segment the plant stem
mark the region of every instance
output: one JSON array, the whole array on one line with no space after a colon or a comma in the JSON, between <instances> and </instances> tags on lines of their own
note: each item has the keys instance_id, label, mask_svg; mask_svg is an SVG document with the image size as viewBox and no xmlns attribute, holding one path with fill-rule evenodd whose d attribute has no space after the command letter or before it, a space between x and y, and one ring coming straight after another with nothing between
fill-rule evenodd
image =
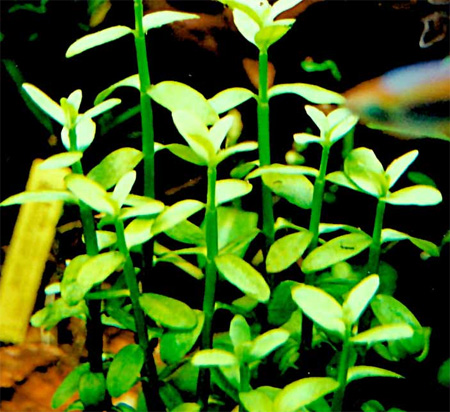
<instances>
[{"instance_id":1,"label":"plant stem","mask_svg":"<svg viewBox=\"0 0 450 412\"><path fill-rule=\"evenodd\" d=\"M217 255L218 251L218 229L216 203L216 187L217 171L215 166L208 166L208 180L206 214L205 218L206 226L206 236L207 252L206 265L205 288L203 304L203 310L205 317L201 341L201 349L212 349L212 323L214 311L216 283L217 279L217 271L214 259ZM210 370L205 368L200 370L198 385L198 397L205 410L207 410L210 387Z\"/></svg>"},{"instance_id":2,"label":"plant stem","mask_svg":"<svg viewBox=\"0 0 450 412\"><path fill-rule=\"evenodd\" d=\"M268 55L266 50L260 50L259 57L259 93L257 111L258 135L258 146L260 167L270 165L271 161L270 156L270 139L269 116L268 78ZM266 252L274 241L274 220L272 196L270 189L262 183L262 220L263 230L266 240Z\"/></svg>"},{"instance_id":3,"label":"plant stem","mask_svg":"<svg viewBox=\"0 0 450 412\"><path fill-rule=\"evenodd\" d=\"M247 392L251 390L250 383L250 371L249 367L247 363L242 363L240 366L240 388L239 392L241 393L243 392ZM246 410L242 403L240 403L239 406L239 412L245 412Z\"/></svg>"},{"instance_id":4,"label":"plant stem","mask_svg":"<svg viewBox=\"0 0 450 412\"><path fill-rule=\"evenodd\" d=\"M139 299L140 293L132 260L126 244L123 221L116 219L115 226L118 247L121 253L125 256L124 273L126 283L130 293L130 297L132 304L137 334L137 342L142 349L145 355L145 361L141 372L143 392L148 409L158 410L165 410L165 407L160 397L157 371L153 356L152 349L149 344L144 313L140 305Z\"/></svg>"},{"instance_id":5,"label":"plant stem","mask_svg":"<svg viewBox=\"0 0 450 412\"><path fill-rule=\"evenodd\" d=\"M372 237L372 242L370 247L368 267L368 275L375 273L378 273L380 256L381 252L381 235L382 231L384 214L386 204L383 200L378 200L375 219L374 227Z\"/></svg>"},{"instance_id":6,"label":"plant stem","mask_svg":"<svg viewBox=\"0 0 450 412\"><path fill-rule=\"evenodd\" d=\"M351 344L349 340L350 333L346 330L346 335L344 339L342 350L339 361L338 372L338 377L339 387L336 391L333 398L332 405L332 412L341 412L344 398L347 381L347 377L349 366L349 361L351 348Z\"/></svg>"}]
</instances>

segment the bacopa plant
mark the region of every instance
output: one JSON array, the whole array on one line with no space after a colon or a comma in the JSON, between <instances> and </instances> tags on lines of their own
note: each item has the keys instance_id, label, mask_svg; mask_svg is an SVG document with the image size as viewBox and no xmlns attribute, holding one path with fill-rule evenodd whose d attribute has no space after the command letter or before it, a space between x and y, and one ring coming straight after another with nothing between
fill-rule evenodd
<instances>
[{"instance_id":1,"label":"bacopa plant","mask_svg":"<svg viewBox=\"0 0 450 412\"><path fill-rule=\"evenodd\" d=\"M234 23L242 36L259 50L259 85L257 94L242 87L228 88L208 98L187 84L169 80L151 84L145 34L152 29L181 20L199 18L192 14L161 10L144 16L142 0L134 0L135 27L115 26L90 34L72 43L65 57L76 59L76 55L126 36L134 38L138 72L98 93L93 107L81 113L82 93L79 89L57 102L36 86L26 83L21 86L29 98L61 127L60 139L67 152L54 155L39 164L41 169L68 168L64 190L25 191L2 201L1 206L38 202L62 201L79 209L86 252L69 261L60 282L46 288L58 298L34 314L30 324L49 329L71 316L87 321L87 358L66 377L53 396L52 407L60 408L76 393L76 400L66 410L162 411L185 412L224 410L255 412L344 411L347 387L359 379L377 377L394 379L409 378L393 370L366 364L367 354L375 352L380 360L393 362L413 356L420 362L428 355L431 329L422 325L406 306L394 297L397 273L383 258L382 246L406 239L429 256L438 257L441 249L434 243L382 225L390 207L433 206L443 201L438 188L423 184L392 189L418 155L417 149L396 158L385 170L373 150L361 146L347 152L340 170L328 171L331 149L352 132L359 118L346 108L343 95L308 83L268 85L268 49L290 31L295 19L278 19L279 15L297 5L302 0L280 0L271 5L267 0L220 0L233 13ZM318 134L306 130L311 124L299 124L293 139L298 146L320 145L321 157L319 165L285 165L271 162L269 127L269 106L275 104L274 97L292 93L310 102L304 107ZM138 90L142 130L142 150L126 147L114 150L86 173L83 166L84 152L97 150L95 118L122 103L111 96L119 86ZM168 205L155 198L155 186L160 178L156 161L161 150L197 167L206 178L206 190L195 199L187 198ZM376 199L372 227L324 221L323 205L327 181ZM196 281L204 299L196 305L152 291L152 275L161 263L174 265ZM237 118L230 111L246 101L256 102L257 140L239 142ZM154 141L152 108L156 103L169 111L180 141L164 144ZM102 349L103 328L110 326L134 332L136 342L107 357ZM320 361L322 373L311 377L303 371L303 361L322 345L335 353ZM274 216L273 196L302 210L298 216ZM297 376L283 387L264 382L264 374L259 373L262 365L275 374ZM261 213L243 209L240 199L254 191L261 200ZM119 403L115 400L138 384L141 395L137 404ZM226 179L217 179L223 162L233 155L240 162ZM217 300L217 287L223 282L240 297L227 301ZM231 320L227 328L213 322L218 311L226 311ZM379 402L368 398L362 410L385 410ZM142 174L143 188L135 185L138 176ZM319 105L334 106L326 114Z\"/></svg>"}]
</instances>

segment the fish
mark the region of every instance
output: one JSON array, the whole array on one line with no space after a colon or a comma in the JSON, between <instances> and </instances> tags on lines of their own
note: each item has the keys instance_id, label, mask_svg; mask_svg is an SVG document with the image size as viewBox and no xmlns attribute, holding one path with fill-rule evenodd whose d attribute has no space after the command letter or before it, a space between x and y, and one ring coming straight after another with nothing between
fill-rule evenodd
<instances>
[{"instance_id":1,"label":"fish","mask_svg":"<svg viewBox=\"0 0 450 412\"><path fill-rule=\"evenodd\" d=\"M377 129L400 138L435 138L450 141L450 60L448 57L442 60L422 62L392 70L381 76L361 83L343 94L346 99L346 107L360 117L360 121L370 128Z\"/></svg>"}]
</instances>

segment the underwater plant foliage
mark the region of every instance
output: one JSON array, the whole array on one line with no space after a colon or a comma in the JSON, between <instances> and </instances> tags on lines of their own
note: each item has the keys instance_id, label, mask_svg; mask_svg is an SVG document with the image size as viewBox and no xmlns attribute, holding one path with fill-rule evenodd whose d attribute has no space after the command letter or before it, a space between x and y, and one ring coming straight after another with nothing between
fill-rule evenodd
<instances>
[{"instance_id":1,"label":"underwater plant foliage","mask_svg":"<svg viewBox=\"0 0 450 412\"><path fill-rule=\"evenodd\" d=\"M404 8L389 4L295 0L227 0L200 2L89 0L85 2L47 0L39 3L2 1L2 80L4 97L2 141L2 246L7 246L19 207L46 202L65 203L52 248L53 262L47 262L30 325L44 333L60 333L54 344L69 347L72 361L56 384L46 407L57 410L298 412L303 411L436 411L448 409L449 141L423 138L401 140L360 124L359 111L348 105L346 91L393 68L423 61L442 60L448 53L448 44L439 41L422 51L414 39L417 22L429 12L445 13L444 6L404 2ZM31 161L42 157L41 171L64 170L63 188L23 190ZM16 383L4 405L16 411L20 387ZM376 17L386 29L384 33L374 27ZM111 336L123 339L114 347ZM81 351L74 349L82 335Z\"/></svg>"}]
</instances>

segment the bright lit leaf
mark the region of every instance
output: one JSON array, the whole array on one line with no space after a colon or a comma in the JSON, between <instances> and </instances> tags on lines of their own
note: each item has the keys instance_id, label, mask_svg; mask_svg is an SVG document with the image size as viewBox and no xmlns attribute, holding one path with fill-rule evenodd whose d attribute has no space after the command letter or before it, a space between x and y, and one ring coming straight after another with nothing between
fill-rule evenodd
<instances>
[{"instance_id":1,"label":"bright lit leaf","mask_svg":"<svg viewBox=\"0 0 450 412\"><path fill-rule=\"evenodd\" d=\"M209 349L207 350L202 350L196 353L193 357L191 361L194 366L202 367L223 366L229 366L237 364L238 360L235 355L231 353L224 350L218 349Z\"/></svg>"},{"instance_id":2,"label":"bright lit leaf","mask_svg":"<svg viewBox=\"0 0 450 412\"><path fill-rule=\"evenodd\" d=\"M17 205L24 204L30 202L40 202L59 201L63 201L69 203L77 203L77 199L71 192L62 190L40 190L38 191L25 191L9 197L0 203L0 206L4 206Z\"/></svg>"},{"instance_id":3,"label":"bright lit leaf","mask_svg":"<svg viewBox=\"0 0 450 412\"><path fill-rule=\"evenodd\" d=\"M399 157L392 162L386 169L385 173L388 179L389 183L389 188L391 188L404 173L411 164L417 157L419 153L417 150L413 150Z\"/></svg>"},{"instance_id":4,"label":"bright lit leaf","mask_svg":"<svg viewBox=\"0 0 450 412\"><path fill-rule=\"evenodd\" d=\"M267 50L271 45L275 43L285 35L290 29L295 21L295 19L287 19L283 20L280 20L264 27L259 30L254 37L255 43L260 50Z\"/></svg>"},{"instance_id":5,"label":"bright lit leaf","mask_svg":"<svg viewBox=\"0 0 450 412\"><path fill-rule=\"evenodd\" d=\"M140 89L140 84L139 77L137 74L128 77L112 85L98 94L94 102L95 105L97 105L103 101L114 91L119 87L132 87L138 90Z\"/></svg>"},{"instance_id":6,"label":"bright lit leaf","mask_svg":"<svg viewBox=\"0 0 450 412\"><path fill-rule=\"evenodd\" d=\"M78 366L69 373L58 387L54 393L52 399L51 403L51 407L54 409L58 408L68 401L78 390L79 382L82 375L88 371L90 366L89 363L85 363Z\"/></svg>"},{"instance_id":7,"label":"bright lit leaf","mask_svg":"<svg viewBox=\"0 0 450 412\"><path fill-rule=\"evenodd\" d=\"M224 179L216 182L216 206L225 203L232 201L234 199L244 196L249 193L250 193L252 189L252 185L248 182L236 179Z\"/></svg>"},{"instance_id":8,"label":"bright lit leaf","mask_svg":"<svg viewBox=\"0 0 450 412\"><path fill-rule=\"evenodd\" d=\"M31 84L27 83L23 83L22 87L37 106L47 114L61 125L64 125L66 121L64 113L61 107L53 100L47 95L35 86Z\"/></svg>"},{"instance_id":9,"label":"bright lit leaf","mask_svg":"<svg viewBox=\"0 0 450 412\"><path fill-rule=\"evenodd\" d=\"M143 17L143 28L145 33L149 30L154 28L158 28L164 25L179 21L191 19L197 19L201 16L194 14L172 11L164 11L158 11L147 14Z\"/></svg>"},{"instance_id":10,"label":"bright lit leaf","mask_svg":"<svg viewBox=\"0 0 450 412\"><path fill-rule=\"evenodd\" d=\"M238 347L247 342L251 341L251 331L249 326L245 318L239 314L234 316L232 320L231 320L229 333L235 352Z\"/></svg>"},{"instance_id":11,"label":"bright lit leaf","mask_svg":"<svg viewBox=\"0 0 450 412\"><path fill-rule=\"evenodd\" d=\"M276 349L282 345L286 342L290 335L288 331L284 329L274 329L260 335L254 339L251 346L249 354L253 359L262 359L267 356Z\"/></svg>"},{"instance_id":12,"label":"bright lit leaf","mask_svg":"<svg viewBox=\"0 0 450 412\"><path fill-rule=\"evenodd\" d=\"M246 410L249 412L273 412L273 406L272 401L269 396L261 391L257 390L253 390L248 392L240 392L239 397Z\"/></svg>"},{"instance_id":13,"label":"bright lit leaf","mask_svg":"<svg viewBox=\"0 0 450 412\"><path fill-rule=\"evenodd\" d=\"M305 109L305 110L308 115L319 129L322 135L329 129L328 120L325 114L320 110L313 106L307 105L306 104Z\"/></svg>"},{"instance_id":14,"label":"bright lit leaf","mask_svg":"<svg viewBox=\"0 0 450 412\"><path fill-rule=\"evenodd\" d=\"M103 101L87 111L82 115L91 118L98 116L111 109L121 103L121 100L116 98L112 98L114 99L110 99Z\"/></svg>"},{"instance_id":15,"label":"bright lit leaf","mask_svg":"<svg viewBox=\"0 0 450 412\"><path fill-rule=\"evenodd\" d=\"M412 337L414 332L412 328L405 323L401 324L391 324L376 326L357 335L350 338L351 342L358 344L364 344L371 345L377 342L384 341L388 341L408 338Z\"/></svg>"},{"instance_id":16,"label":"bright lit leaf","mask_svg":"<svg viewBox=\"0 0 450 412\"><path fill-rule=\"evenodd\" d=\"M258 146L257 142L249 141L247 142L243 142L232 146L225 149L220 150L217 156L216 157L216 164L218 164L230 156L231 156L237 153L256 150Z\"/></svg>"},{"instance_id":17,"label":"bright lit leaf","mask_svg":"<svg viewBox=\"0 0 450 412\"><path fill-rule=\"evenodd\" d=\"M258 98L254 93L247 89L238 87L237 87L224 90L218 93L214 96L208 100L211 106L213 107L217 114L221 114L228 111L237 106L247 101L251 98Z\"/></svg>"},{"instance_id":18,"label":"bright lit leaf","mask_svg":"<svg viewBox=\"0 0 450 412\"><path fill-rule=\"evenodd\" d=\"M442 197L441 193L437 189L433 187L420 185L412 186L388 194L383 200L387 203L395 205L406 205L429 206L436 205L442 201Z\"/></svg>"},{"instance_id":19,"label":"bright lit leaf","mask_svg":"<svg viewBox=\"0 0 450 412\"><path fill-rule=\"evenodd\" d=\"M317 143L321 144L324 140L319 137L311 134L305 133L297 133L295 134L294 135L294 140L297 144L302 145L303 145L311 143Z\"/></svg>"},{"instance_id":20,"label":"bright lit leaf","mask_svg":"<svg viewBox=\"0 0 450 412\"><path fill-rule=\"evenodd\" d=\"M246 40L255 45L256 45L255 38L256 35L260 29L258 22L253 19L250 15L236 8L233 12L233 19L236 26L238 30L243 36Z\"/></svg>"},{"instance_id":21,"label":"bright lit leaf","mask_svg":"<svg viewBox=\"0 0 450 412\"><path fill-rule=\"evenodd\" d=\"M403 376L394 372L381 368L370 366L353 366L348 369L347 378L347 383L357 380L365 378L374 377L384 377L399 378L403 378Z\"/></svg>"},{"instance_id":22,"label":"bright lit leaf","mask_svg":"<svg viewBox=\"0 0 450 412\"><path fill-rule=\"evenodd\" d=\"M64 167L68 167L72 165L81 159L84 153L76 151L72 152L66 152L57 154L50 157L44 160L38 167L40 169L56 169Z\"/></svg>"},{"instance_id":23,"label":"bright lit leaf","mask_svg":"<svg viewBox=\"0 0 450 412\"><path fill-rule=\"evenodd\" d=\"M315 104L344 104L346 100L343 96L335 92L314 85L302 83L293 83L291 84L282 84L273 86L269 91L269 98L283 94L291 93L296 94Z\"/></svg>"},{"instance_id":24,"label":"bright lit leaf","mask_svg":"<svg viewBox=\"0 0 450 412\"><path fill-rule=\"evenodd\" d=\"M199 166L203 166L207 165L207 160L201 157L190 147L185 145L177 144L170 144L165 146L165 148L178 157L188 162L195 164Z\"/></svg>"},{"instance_id":25,"label":"bright lit leaf","mask_svg":"<svg viewBox=\"0 0 450 412\"><path fill-rule=\"evenodd\" d=\"M371 275L364 279L351 290L343 303L342 307L345 319L349 326L356 323L363 312L376 292L380 283L378 275Z\"/></svg>"},{"instance_id":26,"label":"bright lit leaf","mask_svg":"<svg viewBox=\"0 0 450 412\"><path fill-rule=\"evenodd\" d=\"M209 137L213 144L216 154L220 150L221 146L232 126L234 121L233 116L227 115L214 124L211 128L209 133Z\"/></svg>"},{"instance_id":27,"label":"bright lit leaf","mask_svg":"<svg viewBox=\"0 0 450 412\"><path fill-rule=\"evenodd\" d=\"M102 401L105 397L106 385L105 378L102 372L95 372L87 371L80 377L79 386L79 395L83 405L90 406L96 405Z\"/></svg>"}]
</instances>

